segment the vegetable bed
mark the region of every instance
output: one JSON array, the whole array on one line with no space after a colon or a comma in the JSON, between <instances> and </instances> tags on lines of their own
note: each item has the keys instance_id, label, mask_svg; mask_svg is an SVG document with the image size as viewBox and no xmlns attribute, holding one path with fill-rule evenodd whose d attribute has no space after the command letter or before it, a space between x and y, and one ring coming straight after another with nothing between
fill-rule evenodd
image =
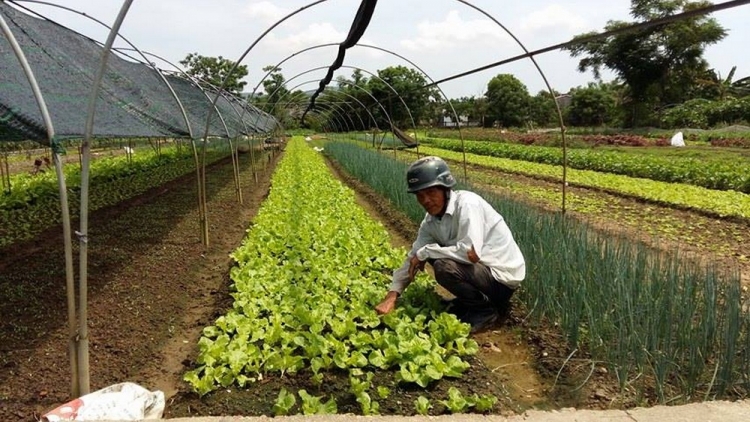
<instances>
[{"instance_id":1,"label":"vegetable bed","mask_svg":"<svg viewBox=\"0 0 750 422\"><path fill-rule=\"evenodd\" d=\"M176 417L183 410L213 414L290 414L357 413L436 414L448 412L499 411L498 396L503 395L502 387L473 355L479 350L476 342L468 338L469 326L458 321L452 314L445 313L432 284L423 275L405 292L396 311L381 317L373 309L388 289L391 268L399 266L407 251L390 247L387 231L356 204L354 193L331 175L322 157L297 138L291 141L273 179L271 193L262 206L242 246L232 254L237 265L231 270L234 303L229 311L203 330L196 367L184 376L195 392L184 395L171 406Z\"/></svg>"}]
</instances>

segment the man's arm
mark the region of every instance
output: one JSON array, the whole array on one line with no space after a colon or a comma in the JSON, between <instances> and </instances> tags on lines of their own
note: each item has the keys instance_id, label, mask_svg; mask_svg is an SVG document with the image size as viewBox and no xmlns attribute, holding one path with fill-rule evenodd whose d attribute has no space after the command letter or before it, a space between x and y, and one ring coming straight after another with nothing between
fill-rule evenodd
<instances>
[{"instance_id":1,"label":"man's arm","mask_svg":"<svg viewBox=\"0 0 750 422\"><path fill-rule=\"evenodd\" d=\"M423 220L418 232L417 238L413 244L411 249L401 267L397 269L393 272L392 282L385 298L375 308L378 313L383 314L390 312L395 308L396 300L399 296L413 280L417 272L424 269L424 261L420 261L416 255L416 251L429 243L435 242L433 236L429 233Z\"/></svg>"}]
</instances>

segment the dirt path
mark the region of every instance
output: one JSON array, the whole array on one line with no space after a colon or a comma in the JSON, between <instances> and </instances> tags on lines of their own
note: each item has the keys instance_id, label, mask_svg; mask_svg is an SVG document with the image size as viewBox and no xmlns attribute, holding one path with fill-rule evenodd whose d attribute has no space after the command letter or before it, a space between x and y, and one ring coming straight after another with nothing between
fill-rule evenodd
<instances>
[{"instance_id":1,"label":"dirt path","mask_svg":"<svg viewBox=\"0 0 750 422\"><path fill-rule=\"evenodd\" d=\"M241 241L250 220L267 194L273 164L264 160L265 170L260 173L258 184L253 181L249 155L240 155L244 205L239 205L236 199L230 159L213 166L208 172L209 216L211 246L206 252L200 243L193 174L185 176L117 206L97 211L91 216L89 254L89 323L92 390L123 381L132 381L151 389L161 389L169 396L179 386L185 360L193 354L200 330L214 318L217 311L227 306L227 275L230 264L229 254ZM0 268L4 269L0 283L0 334L4 340L0 351L0 421L34 421L45 411L69 400L70 373L67 354L66 317L62 239L59 227L47 231L32 241L14 245L0 253Z\"/></svg>"}]
</instances>

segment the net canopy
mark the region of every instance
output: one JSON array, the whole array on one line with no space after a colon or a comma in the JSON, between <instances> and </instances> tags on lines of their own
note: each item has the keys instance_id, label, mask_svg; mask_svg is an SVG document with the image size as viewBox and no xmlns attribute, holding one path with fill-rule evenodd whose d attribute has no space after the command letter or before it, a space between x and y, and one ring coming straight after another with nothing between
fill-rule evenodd
<instances>
[{"instance_id":1,"label":"net canopy","mask_svg":"<svg viewBox=\"0 0 750 422\"><path fill-rule=\"evenodd\" d=\"M145 63L132 62L112 53L99 91L92 137L203 137L217 91L200 86L195 82L179 74L167 74ZM99 43L53 22L33 17L0 2L0 12L24 53L49 110L56 139L79 138L84 136L89 98L100 63L103 49ZM0 35L0 141L47 140L47 129L30 85L8 39ZM208 136L230 137L271 132L278 123L272 116L248 104L242 99L225 92L218 97L208 130ZM187 123L180 107L180 102L186 111ZM176 100L167 83L180 99Z\"/></svg>"},{"instance_id":2,"label":"net canopy","mask_svg":"<svg viewBox=\"0 0 750 422\"><path fill-rule=\"evenodd\" d=\"M392 129L394 135L407 147L415 147L419 144L410 136L397 127L393 126Z\"/></svg>"}]
</instances>

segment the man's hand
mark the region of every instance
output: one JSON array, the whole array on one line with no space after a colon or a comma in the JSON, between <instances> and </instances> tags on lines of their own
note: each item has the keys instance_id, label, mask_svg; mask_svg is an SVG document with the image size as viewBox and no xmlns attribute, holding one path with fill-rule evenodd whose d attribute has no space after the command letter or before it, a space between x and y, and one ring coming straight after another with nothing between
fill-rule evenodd
<instances>
[{"instance_id":1,"label":"man's hand","mask_svg":"<svg viewBox=\"0 0 750 422\"><path fill-rule=\"evenodd\" d=\"M375 307L376 312L381 315L386 314L390 312L395 309L396 301L398 297L398 293L394 291L389 291L383 301Z\"/></svg>"},{"instance_id":2,"label":"man's hand","mask_svg":"<svg viewBox=\"0 0 750 422\"><path fill-rule=\"evenodd\" d=\"M410 282L413 281L418 271L424 271L425 261L420 261L416 255L411 257L410 262L410 266L408 272Z\"/></svg>"},{"instance_id":3,"label":"man's hand","mask_svg":"<svg viewBox=\"0 0 750 422\"><path fill-rule=\"evenodd\" d=\"M468 252L468 260L472 263L478 263L480 259L479 258L473 246L472 247Z\"/></svg>"}]
</instances>

